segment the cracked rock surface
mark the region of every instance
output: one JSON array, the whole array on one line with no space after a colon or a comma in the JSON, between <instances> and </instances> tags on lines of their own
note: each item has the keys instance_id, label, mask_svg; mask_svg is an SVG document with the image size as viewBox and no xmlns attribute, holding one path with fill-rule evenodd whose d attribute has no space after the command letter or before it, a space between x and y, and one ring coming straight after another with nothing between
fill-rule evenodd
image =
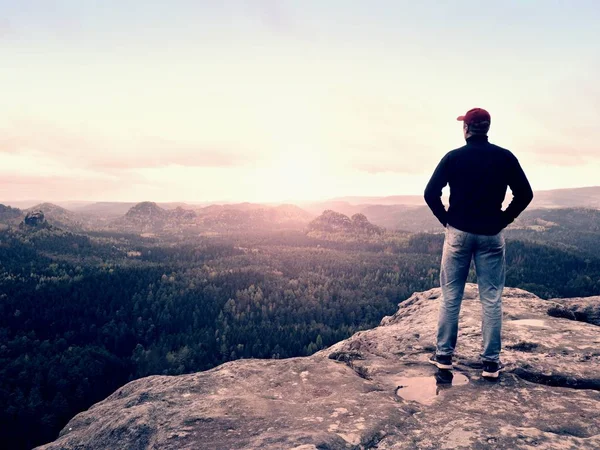
<instances>
[{"instance_id":1,"label":"cracked rock surface","mask_svg":"<svg viewBox=\"0 0 600 450\"><path fill-rule=\"evenodd\" d=\"M71 449L283 449L306 450L366 449L526 449L600 449L600 327L557 313L562 303L543 300L523 290L507 287L504 292L503 352L501 357L507 368L496 383L480 378L481 312L476 285L466 285L453 377L426 362L434 348L440 288L417 293L401 304L396 314L384 318L379 327L361 332L311 356L281 360L237 360L205 372L178 376L153 376L130 382L70 421L55 442L37 448L46 450Z\"/></svg>"}]
</instances>

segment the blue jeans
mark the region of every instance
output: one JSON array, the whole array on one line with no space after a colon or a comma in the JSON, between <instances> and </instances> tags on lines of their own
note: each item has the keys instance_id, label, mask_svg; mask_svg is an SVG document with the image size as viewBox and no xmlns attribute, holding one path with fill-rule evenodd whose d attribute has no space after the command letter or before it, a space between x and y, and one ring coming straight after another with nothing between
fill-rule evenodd
<instances>
[{"instance_id":1,"label":"blue jeans","mask_svg":"<svg viewBox=\"0 0 600 450\"><path fill-rule=\"evenodd\" d=\"M505 243L503 232L491 236L468 233L447 225L442 257L440 279L442 297L439 313L437 344L437 355L453 355L457 340L459 313L472 257L474 259L480 298L482 305L482 322L483 352L481 356L484 361L498 362L501 348L502 310L501 297L505 282Z\"/></svg>"}]
</instances>

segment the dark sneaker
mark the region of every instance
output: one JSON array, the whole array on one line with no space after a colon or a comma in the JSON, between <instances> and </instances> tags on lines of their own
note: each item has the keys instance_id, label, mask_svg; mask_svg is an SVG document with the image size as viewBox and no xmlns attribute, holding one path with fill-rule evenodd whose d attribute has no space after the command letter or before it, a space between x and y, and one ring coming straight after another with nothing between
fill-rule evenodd
<instances>
[{"instance_id":1,"label":"dark sneaker","mask_svg":"<svg viewBox=\"0 0 600 450\"><path fill-rule=\"evenodd\" d=\"M440 369L445 370L450 370L453 368L452 361L452 355L438 355L435 353L429 358L429 362L434 365Z\"/></svg>"},{"instance_id":2,"label":"dark sneaker","mask_svg":"<svg viewBox=\"0 0 600 450\"><path fill-rule=\"evenodd\" d=\"M483 366L482 377L489 378L498 378L500 372L504 369L504 365L500 362L483 361Z\"/></svg>"},{"instance_id":3,"label":"dark sneaker","mask_svg":"<svg viewBox=\"0 0 600 450\"><path fill-rule=\"evenodd\" d=\"M454 376L451 370L438 370L436 374L435 373L436 384L438 387L444 385L452 385L452 383Z\"/></svg>"}]
</instances>

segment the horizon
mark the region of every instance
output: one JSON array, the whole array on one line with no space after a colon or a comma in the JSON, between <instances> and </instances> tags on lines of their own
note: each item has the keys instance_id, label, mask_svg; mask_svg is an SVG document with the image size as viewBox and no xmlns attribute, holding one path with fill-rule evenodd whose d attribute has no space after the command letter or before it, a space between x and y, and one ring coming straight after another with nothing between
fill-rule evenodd
<instances>
[{"instance_id":1,"label":"horizon","mask_svg":"<svg viewBox=\"0 0 600 450\"><path fill-rule=\"evenodd\" d=\"M100 201L135 202L149 198L156 202L239 203L284 203L326 201L338 197L420 195L441 157L464 143L458 116L473 107L485 107L492 115L490 141L515 152L535 191L593 186L600 170L599 89L596 82L600 74L600 3L584 0L569 5L511 1L472 8L467 1L432 8L415 2L383 0L362 4L264 0L198 4L181 0L162 5L111 0L96 4L62 0L50 5L30 0L15 2L1 0L0 45L4 65L0 81L7 88L0 111L0 196L17 203L41 197L55 202Z\"/></svg>"},{"instance_id":2,"label":"horizon","mask_svg":"<svg viewBox=\"0 0 600 450\"><path fill-rule=\"evenodd\" d=\"M376 201L387 200L397 197L405 197L422 200L423 206L427 205L426 204L422 195L410 194L394 194L396 195L372 196L349 195L311 200L290 199L292 200L266 202L241 200L239 201L226 201L222 200L208 201L188 201L174 200L160 201L148 199L126 201L116 200L56 200L40 199L10 200L0 200L0 205L12 206L22 209L30 209L41 204L53 204L68 209L70 208L62 205L79 203L82 206L104 203L127 203L136 204L148 202L159 204L175 204L179 203L191 206L200 206L202 207L214 205L243 204L255 204L271 206L285 205L287 204L301 207L320 203L341 202L346 202L350 204L361 204L352 202L363 200L363 201L372 200ZM563 191L573 191L589 189L598 189L600 194L600 185L591 185L571 188L548 189L540 190L534 190L534 193L554 192ZM442 200L448 201L448 186L443 191ZM508 189L504 203L510 202L512 195ZM402 205L402 203L394 203L398 205Z\"/></svg>"}]
</instances>

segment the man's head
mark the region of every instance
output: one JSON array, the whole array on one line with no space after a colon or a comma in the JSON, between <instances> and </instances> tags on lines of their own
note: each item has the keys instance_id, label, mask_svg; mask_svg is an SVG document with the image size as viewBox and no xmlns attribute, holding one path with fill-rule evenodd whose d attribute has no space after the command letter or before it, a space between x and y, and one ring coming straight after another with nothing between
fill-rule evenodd
<instances>
[{"instance_id":1,"label":"man's head","mask_svg":"<svg viewBox=\"0 0 600 450\"><path fill-rule=\"evenodd\" d=\"M463 131L465 139L471 136L478 135L487 135L491 122L491 116L487 111L481 108L473 108L466 113L465 115L457 117L457 121L463 121Z\"/></svg>"}]
</instances>

